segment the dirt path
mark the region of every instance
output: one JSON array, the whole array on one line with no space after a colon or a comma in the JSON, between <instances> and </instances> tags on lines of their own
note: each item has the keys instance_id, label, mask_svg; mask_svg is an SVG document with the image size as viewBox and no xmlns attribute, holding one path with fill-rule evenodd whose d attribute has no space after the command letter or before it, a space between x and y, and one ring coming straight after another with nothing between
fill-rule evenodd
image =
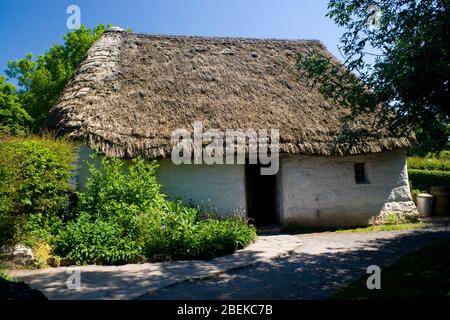
<instances>
[{"instance_id":1,"label":"dirt path","mask_svg":"<svg viewBox=\"0 0 450 320\"><path fill-rule=\"evenodd\" d=\"M298 235L294 236L303 244L289 256L224 273L209 279L186 281L163 288L143 295L139 299L324 299L330 296L338 289L345 286L354 280L366 274L366 267L375 264L381 266L387 265L399 257L431 242L443 238L450 237L450 224L448 219L441 219L428 224L426 228L418 230L359 234L355 233L334 233L330 232Z\"/></svg>"}]
</instances>

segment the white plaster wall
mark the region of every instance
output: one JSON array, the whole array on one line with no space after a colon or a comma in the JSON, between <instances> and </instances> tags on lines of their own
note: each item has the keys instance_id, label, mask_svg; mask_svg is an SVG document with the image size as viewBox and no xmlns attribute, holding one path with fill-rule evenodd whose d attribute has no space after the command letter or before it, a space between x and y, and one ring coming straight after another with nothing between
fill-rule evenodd
<instances>
[{"instance_id":1,"label":"white plaster wall","mask_svg":"<svg viewBox=\"0 0 450 320\"><path fill-rule=\"evenodd\" d=\"M370 219L385 211L410 211L415 210L410 193L406 165L406 160L403 149L395 151L364 155L341 157L319 157L286 155L282 156L280 163L279 181L281 185L279 193L281 200L281 219L284 224L293 223L306 227L341 226L367 225ZM369 183L365 184L359 184L355 183L354 168L354 162L364 162Z\"/></svg>"},{"instance_id":2,"label":"white plaster wall","mask_svg":"<svg viewBox=\"0 0 450 320\"><path fill-rule=\"evenodd\" d=\"M162 187L162 191L169 196L172 200L179 199L188 204L199 205L202 209L213 210L218 214L222 216L231 215L238 212L240 213L246 210L245 177L245 170L244 165L174 165L170 159L165 159L159 162L160 166L157 170L158 181ZM98 166L98 159L94 162L89 156L95 152L85 145L80 143L77 149L78 155L77 164L77 173L76 182L78 190L82 192L86 191L86 184L87 180L90 175L87 163L94 163Z\"/></svg>"},{"instance_id":3,"label":"white plaster wall","mask_svg":"<svg viewBox=\"0 0 450 320\"><path fill-rule=\"evenodd\" d=\"M370 219L384 212L396 211L408 212L416 209L411 199L406 168L406 159L402 150L372 154L343 157L323 157L296 155L281 155L279 172L276 178L276 207L282 223L286 224L291 222L307 227L366 225ZM159 181L162 185L162 191L172 199L180 199L186 203L192 203L207 208L213 206L220 215L230 215L237 211L244 211L246 207L245 182L245 169L243 165L174 165L169 158L161 161L157 172ZM78 150L78 175L76 180L79 191L85 191L85 185L89 172L85 161L93 162L89 157L94 151L80 143ZM354 162L365 162L369 184L356 184L354 177Z\"/></svg>"},{"instance_id":4,"label":"white plaster wall","mask_svg":"<svg viewBox=\"0 0 450 320\"><path fill-rule=\"evenodd\" d=\"M158 176L158 180L162 186L162 191L172 199L180 198L184 203L192 203L206 209L213 207L218 214L224 216L244 211L246 207L245 180L245 170L244 165L189 165L185 164L177 165L173 164L170 159L165 159L160 162L160 166L157 171Z\"/></svg>"}]
</instances>

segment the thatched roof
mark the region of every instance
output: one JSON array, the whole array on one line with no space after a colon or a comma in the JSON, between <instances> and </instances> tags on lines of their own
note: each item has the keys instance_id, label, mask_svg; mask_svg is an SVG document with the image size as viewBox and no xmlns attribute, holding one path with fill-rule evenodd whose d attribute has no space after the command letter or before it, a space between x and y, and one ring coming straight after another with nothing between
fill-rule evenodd
<instances>
[{"instance_id":1,"label":"thatched roof","mask_svg":"<svg viewBox=\"0 0 450 320\"><path fill-rule=\"evenodd\" d=\"M50 113L46 126L60 134L84 141L90 146L110 155L124 157L142 155L147 158L154 158L170 154L172 147L170 139L173 130L184 128L191 130L194 121L202 121L205 129L280 129L280 152L325 155L337 154L342 155L375 152L400 148L411 145L407 138L391 137L387 134L380 139L365 141L353 146L332 146L341 125L341 119L348 111L327 101L317 90L306 85L306 80L300 78L295 66L296 54L304 54L311 49L324 56L332 56L319 41L276 40L171 36L158 36L108 31L90 49L87 56L63 92L57 104Z\"/></svg>"}]
</instances>

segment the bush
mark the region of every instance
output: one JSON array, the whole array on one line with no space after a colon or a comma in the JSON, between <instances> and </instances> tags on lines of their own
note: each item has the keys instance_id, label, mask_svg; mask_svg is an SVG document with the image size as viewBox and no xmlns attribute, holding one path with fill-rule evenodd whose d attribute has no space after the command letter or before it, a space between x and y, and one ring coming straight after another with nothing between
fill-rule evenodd
<instances>
[{"instance_id":1,"label":"bush","mask_svg":"<svg viewBox=\"0 0 450 320\"><path fill-rule=\"evenodd\" d=\"M75 155L73 145L65 141L34 137L22 138L1 137L0 142L0 178L1 182L0 187L0 245L35 241L29 237L36 231L35 235L46 233L47 238L50 233L54 234L59 230L53 224L59 224L67 206L69 195L71 191L69 182L72 168L71 164Z\"/></svg>"},{"instance_id":2,"label":"bush","mask_svg":"<svg viewBox=\"0 0 450 320\"><path fill-rule=\"evenodd\" d=\"M137 241L133 240L131 236L124 231L123 227L110 221L104 221L100 219L94 219L86 213L82 213L75 222L69 222L64 231L59 236L56 241L55 252L60 255L71 259L77 264L91 263L100 264L122 264L127 262L139 254L142 250Z\"/></svg>"},{"instance_id":3,"label":"bush","mask_svg":"<svg viewBox=\"0 0 450 320\"><path fill-rule=\"evenodd\" d=\"M249 244L257 236L254 227L248 227L245 219L236 217L223 219L215 218L204 219L197 209L185 206L180 202L168 201L162 193L156 179L155 171L157 163L137 159L125 170L122 160L114 158L102 158L100 168L90 165L91 176L86 184L87 192L80 195L78 205L76 209L78 216L63 229L55 241L55 253L73 260L78 264L94 263L103 264L121 264L134 261L141 256L151 258L155 255L161 255L168 259L208 258L233 252Z\"/></svg>"},{"instance_id":4,"label":"bush","mask_svg":"<svg viewBox=\"0 0 450 320\"><path fill-rule=\"evenodd\" d=\"M409 157L407 161L408 167L408 169L429 170L431 170L450 171L450 160L445 158L441 159L430 157L431 158Z\"/></svg>"},{"instance_id":5,"label":"bush","mask_svg":"<svg viewBox=\"0 0 450 320\"><path fill-rule=\"evenodd\" d=\"M439 171L423 170L409 169L408 172L409 180L412 181L412 185L414 189L427 190L429 191L431 186L450 186L450 171Z\"/></svg>"},{"instance_id":6,"label":"bush","mask_svg":"<svg viewBox=\"0 0 450 320\"><path fill-rule=\"evenodd\" d=\"M166 221L171 220L172 224L163 224L159 230L154 230L146 243L145 255L150 258L155 255L162 255L169 259L192 259L212 258L231 253L244 247L251 243L256 237L256 232L254 227L248 227L244 217L236 216L224 218L212 218L202 219L201 217L186 223L186 218L181 218L175 214L171 213L166 217Z\"/></svg>"},{"instance_id":7,"label":"bush","mask_svg":"<svg viewBox=\"0 0 450 320\"><path fill-rule=\"evenodd\" d=\"M450 150L444 150L439 153L438 158L442 160L449 160L450 162Z\"/></svg>"}]
</instances>

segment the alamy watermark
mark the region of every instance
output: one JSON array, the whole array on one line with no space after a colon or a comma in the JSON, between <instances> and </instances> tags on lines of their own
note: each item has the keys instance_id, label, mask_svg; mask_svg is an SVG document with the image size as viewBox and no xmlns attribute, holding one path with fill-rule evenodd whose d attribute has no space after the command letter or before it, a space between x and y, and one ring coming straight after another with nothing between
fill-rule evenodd
<instances>
[{"instance_id":1,"label":"alamy watermark","mask_svg":"<svg viewBox=\"0 0 450 320\"><path fill-rule=\"evenodd\" d=\"M69 30L74 30L80 28L81 24L81 10L79 6L77 5L71 5L67 7L66 12L66 13L70 15L67 19L66 21L66 25Z\"/></svg>"},{"instance_id":2,"label":"alamy watermark","mask_svg":"<svg viewBox=\"0 0 450 320\"><path fill-rule=\"evenodd\" d=\"M366 11L366 12L368 16L366 21L366 25L367 29L372 30L380 28L381 24L382 11L381 10L377 5L373 4L369 5Z\"/></svg>"},{"instance_id":3,"label":"alamy watermark","mask_svg":"<svg viewBox=\"0 0 450 320\"><path fill-rule=\"evenodd\" d=\"M193 137L190 131L185 128L179 129L172 132L171 139L173 147L171 154L172 162L177 165L182 164L245 164L248 156L248 164L262 164L260 175L273 175L277 173L279 168L279 129L273 129L269 130L263 129L259 130L251 129L226 129L225 132L215 129L209 129L203 132L203 123L197 120L193 125Z\"/></svg>"},{"instance_id":4,"label":"alamy watermark","mask_svg":"<svg viewBox=\"0 0 450 320\"><path fill-rule=\"evenodd\" d=\"M381 270L379 266L377 265L370 265L367 269L367 274L371 274L368 278L366 282L366 285L369 290L377 289L381 289Z\"/></svg>"},{"instance_id":5,"label":"alamy watermark","mask_svg":"<svg viewBox=\"0 0 450 320\"><path fill-rule=\"evenodd\" d=\"M66 270L67 275L68 274L70 274L66 281L66 287L70 290L80 290L81 288L81 272L79 268L75 267L71 267Z\"/></svg>"}]
</instances>

